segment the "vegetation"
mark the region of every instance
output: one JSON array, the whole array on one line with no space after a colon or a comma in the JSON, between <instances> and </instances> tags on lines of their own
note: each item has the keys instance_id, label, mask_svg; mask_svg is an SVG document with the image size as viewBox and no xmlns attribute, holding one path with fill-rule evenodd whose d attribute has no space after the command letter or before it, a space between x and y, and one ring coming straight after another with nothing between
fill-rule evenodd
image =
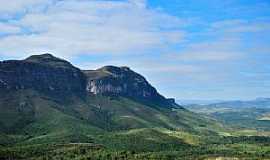
<instances>
[{"instance_id":1,"label":"vegetation","mask_svg":"<svg viewBox=\"0 0 270 160\"><path fill-rule=\"evenodd\" d=\"M270 130L269 116L270 112L270 109L267 104L264 108L260 102L257 107L255 102L252 103L252 106L247 105L247 107L242 106L238 107L238 103L235 104L233 103L226 104L225 102L221 104L205 105L195 105L185 106L190 110L199 114L203 114L215 119L224 124L228 125L232 127L236 130L252 129L253 130L265 131L269 132Z\"/></svg>"},{"instance_id":2,"label":"vegetation","mask_svg":"<svg viewBox=\"0 0 270 160\"><path fill-rule=\"evenodd\" d=\"M18 130L6 130L1 132L0 139L0 159L31 159L35 160L60 159L96 160L115 159L137 160L146 159L165 159L213 159L217 158L260 159L270 159L270 138L267 134L263 136L256 136L258 132L241 132L224 125L211 118L208 118L181 108L172 110L161 108L150 107L132 100L120 97L93 96L88 99L82 100L75 98L69 100L73 103L62 104L32 91L28 91L23 93L19 92L12 95L20 98L19 102L17 97L13 99L9 96L9 103L11 111L6 112L5 119L1 118L3 126L7 128L21 128ZM23 113L26 108L29 113L34 107L34 118L31 113L24 115L32 121L19 123L14 120L8 121L19 114L14 114L17 104L25 101ZM65 105L64 109L61 105ZM2 103L6 101L1 100Z\"/></svg>"},{"instance_id":3,"label":"vegetation","mask_svg":"<svg viewBox=\"0 0 270 160\"><path fill-rule=\"evenodd\" d=\"M85 143L45 144L21 145L6 147L0 147L0 159L41 159L39 160L47 159L71 159L86 160L91 159L95 160L117 159L133 160L150 159L156 160L157 159L165 160L178 159L206 159L228 157L226 158L245 159L270 159L270 154L269 137L211 137L199 145L189 145L182 143L180 139L169 138L168 135L163 135L159 133L153 134L153 130L144 129L140 130L128 131L128 133L123 133L101 136L99 141L105 145L99 145L92 143ZM147 136L150 139L146 140Z\"/></svg>"}]
</instances>

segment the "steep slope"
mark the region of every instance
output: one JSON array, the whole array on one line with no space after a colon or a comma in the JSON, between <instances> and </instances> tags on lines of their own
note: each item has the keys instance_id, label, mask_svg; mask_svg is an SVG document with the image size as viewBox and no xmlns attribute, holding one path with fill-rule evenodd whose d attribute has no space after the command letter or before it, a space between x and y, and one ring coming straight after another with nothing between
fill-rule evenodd
<instances>
[{"instance_id":1,"label":"steep slope","mask_svg":"<svg viewBox=\"0 0 270 160\"><path fill-rule=\"evenodd\" d=\"M73 66L68 62L58 58L54 57L49 54L40 55L32 56L24 60L13 60L0 62L0 90L14 90L33 89L43 93L64 95L62 94L83 94L85 91L85 87L86 83L84 75L79 69Z\"/></svg>"},{"instance_id":2,"label":"steep slope","mask_svg":"<svg viewBox=\"0 0 270 160\"><path fill-rule=\"evenodd\" d=\"M217 135L219 131L223 131L222 126L215 121L190 112L178 105L172 99L167 99L158 93L156 89L149 84L144 77L126 67L121 67L107 66L97 70L82 71L66 61L55 57L49 54L36 55L20 61L16 60L0 62L0 124L1 128L0 133L6 136L15 135L11 136L12 142L28 143L61 142L85 142L94 141L98 143L107 143L111 131L116 132L135 129L141 129L146 128L147 134L149 129L154 128L162 128L166 130L175 130L199 135L208 134ZM161 133L156 135L166 135L170 132L156 130ZM105 139L99 137L100 134L104 134Z\"/></svg>"},{"instance_id":3,"label":"steep slope","mask_svg":"<svg viewBox=\"0 0 270 160\"><path fill-rule=\"evenodd\" d=\"M155 104L169 108L174 107L181 107L175 103L173 99L167 99L163 96L159 94L155 88L149 84L145 78L139 74L131 70L129 67L125 67L106 66L96 70L89 70L83 71L87 77L87 90L91 93L95 94L112 95L122 96L130 98L144 102Z\"/></svg>"}]
</instances>

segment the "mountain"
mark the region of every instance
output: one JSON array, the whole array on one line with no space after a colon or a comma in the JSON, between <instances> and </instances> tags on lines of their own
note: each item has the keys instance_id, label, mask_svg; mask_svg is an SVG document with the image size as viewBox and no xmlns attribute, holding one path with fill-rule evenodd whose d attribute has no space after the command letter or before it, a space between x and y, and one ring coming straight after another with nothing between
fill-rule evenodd
<instances>
[{"instance_id":1,"label":"mountain","mask_svg":"<svg viewBox=\"0 0 270 160\"><path fill-rule=\"evenodd\" d=\"M195 100L191 99L183 99L179 100L176 100L177 103L184 105L191 105L193 104L204 105L218 103L223 102L223 100L207 100L193 99Z\"/></svg>"},{"instance_id":2,"label":"mountain","mask_svg":"<svg viewBox=\"0 0 270 160\"><path fill-rule=\"evenodd\" d=\"M253 100L248 100L244 101L238 100L233 100L229 101L223 100L187 100L183 99L181 100L177 100L178 103L185 105L209 105L219 107L225 106L228 107L233 107L231 108L238 107L245 107L243 108L252 107L260 107L264 108L266 107L270 107L270 98L264 98L260 97L262 98L257 98Z\"/></svg>"},{"instance_id":3,"label":"mountain","mask_svg":"<svg viewBox=\"0 0 270 160\"><path fill-rule=\"evenodd\" d=\"M106 66L96 70L87 70L83 71L87 78L87 85L86 87L88 92L95 94L112 95L122 96L134 99L135 100L154 103L169 107L181 107L176 104L174 100L170 99L166 99L164 96L160 95L154 87L150 85L144 77L137 73L131 70L130 68L126 67Z\"/></svg>"},{"instance_id":4,"label":"mountain","mask_svg":"<svg viewBox=\"0 0 270 160\"><path fill-rule=\"evenodd\" d=\"M198 133L202 131L206 134L215 128L220 126L215 121L201 117L187 110L175 103L173 99L168 99L158 93L158 91L141 75L126 67L106 66L96 70L80 70L67 61L57 58L50 54L45 54L41 55L34 55L22 60L11 60L0 62L0 124L1 128L0 132L4 134L14 134L28 137L27 141L36 141L36 137L42 137L53 141L62 139L60 135L67 135L69 140L79 135L85 138L78 138L84 140L88 136L97 133L144 128L151 128L156 127L170 129L180 129L184 131L190 131ZM213 126L208 128L201 127L206 125Z\"/></svg>"},{"instance_id":5,"label":"mountain","mask_svg":"<svg viewBox=\"0 0 270 160\"><path fill-rule=\"evenodd\" d=\"M181 107L175 103L175 102L165 98L157 92L155 88L148 83L145 78L126 67L107 66L97 70L92 70L82 71L66 61L55 57L50 54L45 54L41 55L35 55L20 61L21 60L4 61L0 63L0 88L7 91L11 90L32 89L43 93L52 94L72 94L83 95L89 93L96 94L122 96L153 103L153 102L162 104L166 107Z\"/></svg>"}]
</instances>

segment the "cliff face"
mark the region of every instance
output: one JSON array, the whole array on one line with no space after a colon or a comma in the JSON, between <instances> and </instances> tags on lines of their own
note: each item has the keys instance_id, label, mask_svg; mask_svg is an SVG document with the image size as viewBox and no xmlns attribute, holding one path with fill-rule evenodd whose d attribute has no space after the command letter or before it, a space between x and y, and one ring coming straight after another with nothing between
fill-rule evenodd
<instances>
[{"instance_id":1,"label":"cliff face","mask_svg":"<svg viewBox=\"0 0 270 160\"><path fill-rule=\"evenodd\" d=\"M129 67L124 67L106 66L96 70L92 70L82 71L66 61L55 57L49 54L45 54L41 55L35 55L23 60L13 60L0 62L0 90L12 90L33 89L43 93L64 95L67 94L74 94L82 96L87 94L99 94L113 96L122 96L150 103L162 105L165 107L169 107L176 106L175 102L171 99L167 99L158 93L156 89L150 85L144 77L128 68Z\"/></svg>"},{"instance_id":2,"label":"cliff face","mask_svg":"<svg viewBox=\"0 0 270 160\"><path fill-rule=\"evenodd\" d=\"M170 105L175 103L171 100L167 99L158 93L156 89L148 83L144 77L128 68L128 67L106 66L96 70L83 71L87 78L87 91L94 94L114 95L118 95L146 101L153 102L165 105Z\"/></svg>"},{"instance_id":3,"label":"cliff face","mask_svg":"<svg viewBox=\"0 0 270 160\"><path fill-rule=\"evenodd\" d=\"M0 89L14 90L25 89L32 89L43 92L64 93L81 93L85 91L85 87L86 83L84 75L81 71L73 66L68 62L61 59L56 58L49 54L43 54L45 55L33 56L21 61L17 60L6 61L0 62Z\"/></svg>"}]
</instances>

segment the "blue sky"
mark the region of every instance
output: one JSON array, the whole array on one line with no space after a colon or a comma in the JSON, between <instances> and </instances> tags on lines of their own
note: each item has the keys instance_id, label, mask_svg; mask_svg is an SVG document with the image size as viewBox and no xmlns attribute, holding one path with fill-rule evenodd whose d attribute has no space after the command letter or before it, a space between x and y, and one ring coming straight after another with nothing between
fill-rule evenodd
<instances>
[{"instance_id":1,"label":"blue sky","mask_svg":"<svg viewBox=\"0 0 270 160\"><path fill-rule=\"evenodd\" d=\"M178 99L253 99L257 97L270 97L270 44L270 0L228 0L224 1L216 0L131 0L124 1L118 0L67 0L63 1L57 0L11 0L0 6L0 60L20 58L21 59L33 54L49 52L57 56L68 59L75 65L83 69L92 69L107 65L129 66L134 70L142 74L163 94L168 97L174 97Z\"/></svg>"}]
</instances>

